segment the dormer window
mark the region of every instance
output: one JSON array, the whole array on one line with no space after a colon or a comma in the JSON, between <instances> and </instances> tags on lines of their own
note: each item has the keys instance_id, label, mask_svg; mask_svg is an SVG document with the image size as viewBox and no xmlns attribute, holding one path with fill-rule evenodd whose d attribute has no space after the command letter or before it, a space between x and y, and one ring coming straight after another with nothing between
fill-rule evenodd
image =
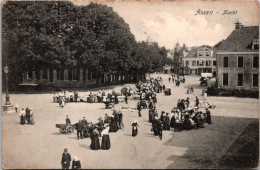
<instances>
[{"instance_id":1,"label":"dormer window","mask_svg":"<svg viewBox=\"0 0 260 170\"><path fill-rule=\"evenodd\" d=\"M257 39L256 38L253 42L252 50L253 49L254 50L258 50L259 48L259 40Z\"/></svg>"}]
</instances>

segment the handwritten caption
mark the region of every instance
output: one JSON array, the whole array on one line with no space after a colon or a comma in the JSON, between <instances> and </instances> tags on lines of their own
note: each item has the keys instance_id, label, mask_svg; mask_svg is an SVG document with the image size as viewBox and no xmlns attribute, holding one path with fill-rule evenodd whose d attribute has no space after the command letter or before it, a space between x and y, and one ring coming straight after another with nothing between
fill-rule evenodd
<instances>
[{"instance_id":1,"label":"handwritten caption","mask_svg":"<svg viewBox=\"0 0 260 170\"><path fill-rule=\"evenodd\" d=\"M216 11L211 11L198 9L195 14L196 15L212 15L216 14L221 15L235 15L239 12L236 10L224 10L220 12Z\"/></svg>"}]
</instances>

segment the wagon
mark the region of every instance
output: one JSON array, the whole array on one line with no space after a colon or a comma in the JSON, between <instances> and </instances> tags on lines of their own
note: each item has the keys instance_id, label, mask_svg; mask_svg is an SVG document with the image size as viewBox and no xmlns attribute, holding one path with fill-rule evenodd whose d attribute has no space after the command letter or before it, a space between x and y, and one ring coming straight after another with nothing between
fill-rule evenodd
<instances>
[{"instance_id":1,"label":"wagon","mask_svg":"<svg viewBox=\"0 0 260 170\"><path fill-rule=\"evenodd\" d=\"M67 124L56 124L56 128L60 128L59 129L62 134L68 134L73 133L75 127L73 126L75 125Z\"/></svg>"}]
</instances>

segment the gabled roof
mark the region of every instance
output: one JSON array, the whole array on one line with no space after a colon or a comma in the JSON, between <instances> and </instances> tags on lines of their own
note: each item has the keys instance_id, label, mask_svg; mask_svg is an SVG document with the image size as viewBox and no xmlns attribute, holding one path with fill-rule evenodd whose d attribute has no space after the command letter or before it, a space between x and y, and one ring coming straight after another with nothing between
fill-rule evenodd
<instances>
[{"instance_id":1,"label":"gabled roof","mask_svg":"<svg viewBox=\"0 0 260 170\"><path fill-rule=\"evenodd\" d=\"M248 26L246 27L242 27L239 29L235 29L227 38L219 47L217 51L234 52L238 52L255 51L259 51L257 50L252 50L251 46L254 39L259 38L259 26Z\"/></svg>"},{"instance_id":2,"label":"gabled roof","mask_svg":"<svg viewBox=\"0 0 260 170\"><path fill-rule=\"evenodd\" d=\"M197 48L192 48L189 52L185 57L186 58L197 58L197 52L198 48L196 47Z\"/></svg>"}]
</instances>

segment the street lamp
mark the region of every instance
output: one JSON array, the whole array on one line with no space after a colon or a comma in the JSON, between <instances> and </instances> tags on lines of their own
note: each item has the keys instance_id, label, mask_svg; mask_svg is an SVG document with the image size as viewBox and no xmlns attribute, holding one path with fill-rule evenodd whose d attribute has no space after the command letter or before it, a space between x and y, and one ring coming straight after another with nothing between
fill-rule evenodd
<instances>
[{"instance_id":1,"label":"street lamp","mask_svg":"<svg viewBox=\"0 0 260 170\"><path fill-rule=\"evenodd\" d=\"M9 69L7 65L4 67L5 79L5 84L6 96L6 100L5 105L11 105L10 99L8 98L10 98L8 92L8 75Z\"/></svg>"}]
</instances>

